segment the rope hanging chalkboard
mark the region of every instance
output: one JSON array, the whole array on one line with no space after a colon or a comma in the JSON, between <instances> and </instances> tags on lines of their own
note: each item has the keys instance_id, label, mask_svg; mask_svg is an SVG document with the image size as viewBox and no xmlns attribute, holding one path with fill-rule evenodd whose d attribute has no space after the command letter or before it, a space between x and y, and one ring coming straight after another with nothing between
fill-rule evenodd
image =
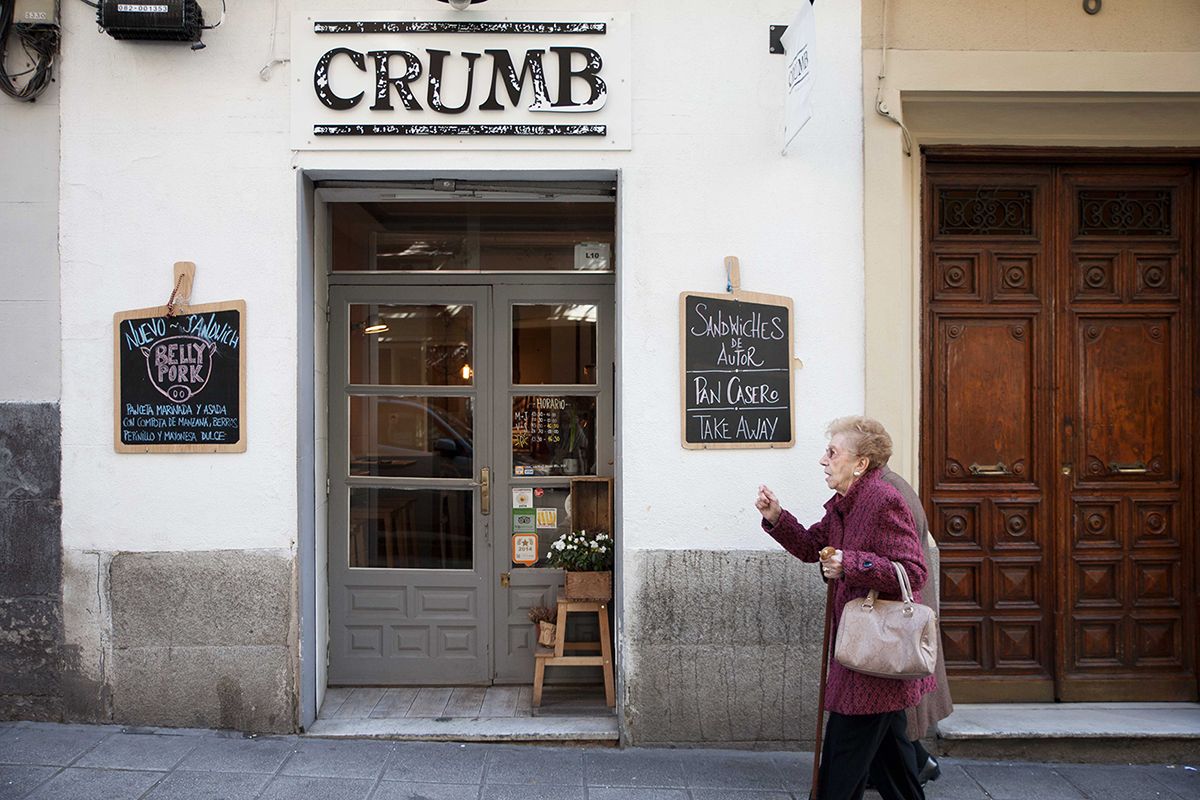
<instances>
[{"instance_id":1,"label":"rope hanging chalkboard","mask_svg":"<svg viewBox=\"0 0 1200 800\"><path fill-rule=\"evenodd\" d=\"M118 453L178 453L245 452L245 301L237 300L187 307L195 265L181 261L176 267L174 289L167 305L114 313L114 446Z\"/></svg>"},{"instance_id":2,"label":"rope hanging chalkboard","mask_svg":"<svg viewBox=\"0 0 1200 800\"><path fill-rule=\"evenodd\" d=\"M687 449L791 447L794 443L793 368L793 302L787 297L740 291L737 258L726 258L729 291L722 294L686 292L680 294L681 390L681 444Z\"/></svg>"}]
</instances>

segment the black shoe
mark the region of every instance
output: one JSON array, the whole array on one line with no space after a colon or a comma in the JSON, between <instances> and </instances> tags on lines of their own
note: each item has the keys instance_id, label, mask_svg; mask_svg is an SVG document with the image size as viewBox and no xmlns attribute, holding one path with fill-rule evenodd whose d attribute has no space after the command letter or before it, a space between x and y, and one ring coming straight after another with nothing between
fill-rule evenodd
<instances>
[{"instance_id":1,"label":"black shoe","mask_svg":"<svg viewBox=\"0 0 1200 800\"><path fill-rule=\"evenodd\" d=\"M930 781L935 781L941 777L941 771L938 763L931 755L919 772L918 775L919 784L923 787Z\"/></svg>"}]
</instances>

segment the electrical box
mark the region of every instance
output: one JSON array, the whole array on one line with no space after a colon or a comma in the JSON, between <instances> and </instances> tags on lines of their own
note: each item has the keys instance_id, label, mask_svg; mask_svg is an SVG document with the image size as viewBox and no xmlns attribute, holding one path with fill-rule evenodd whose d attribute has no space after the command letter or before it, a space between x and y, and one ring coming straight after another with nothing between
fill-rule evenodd
<instances>
[{"instance_id":1,"label":"electrical box","mask_svg":"<svg viewBox=\"0 0 1200 800\"><path fill-rule=\"evenodd\" d=\"M40 26L51 26L55 27L59 26L58 13L58 0L15 0L12 22L17 25Z\"/></svg>"},{"instance_id":2,"label":"electrical box","mask_svg":"<svg viewBox=\"0 0 1200 800\"><path fill-rule=\"evenodd\" d=\"M199 42L202 33L203 21L201 10L196 0L155 0L136 2L117 0L100 0L96 21L103 30L115 39L161 41Z\"/></svg>"}]
</instances>

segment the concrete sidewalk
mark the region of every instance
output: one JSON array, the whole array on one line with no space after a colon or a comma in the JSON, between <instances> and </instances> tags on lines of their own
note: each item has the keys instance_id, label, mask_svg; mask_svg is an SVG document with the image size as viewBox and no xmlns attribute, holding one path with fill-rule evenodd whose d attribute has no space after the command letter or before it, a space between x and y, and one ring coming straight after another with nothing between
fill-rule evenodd
<instances>
[{"instance_id":1,"label":"concrete sidewalk","mask_svg":"<svg viewBox=\"0 0 1200 800\"><path fill-rule=\"evenodd\" d=\"M780 800L802 800L808 796L810 753L586 747L557 747L323 739L292 736L247 737L224 732L0 722L0 799L75 800L259 800L402 800ZM947 758L942 761L943 777L926 789L929 800L1194 800L1200 797L1200 773L1183 765L1082 765L990 762Z\"/></svg>"}]
</instances>

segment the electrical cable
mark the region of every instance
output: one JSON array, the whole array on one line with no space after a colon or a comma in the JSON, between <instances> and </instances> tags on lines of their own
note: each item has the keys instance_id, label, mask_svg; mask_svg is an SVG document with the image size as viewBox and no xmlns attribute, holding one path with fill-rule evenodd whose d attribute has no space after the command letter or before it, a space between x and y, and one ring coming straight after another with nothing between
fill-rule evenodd
<instances>
[{"instance_id":1,"label":"electrical cable","mask_svg":"<svg viewBox=\"0 0 1200 800\"><path fill-rule=\"evenodd\" d=\"M25 102L33 102L51 84L54 60L59 44L59 34L57 26L14 23L13 18L15 4L13 0L0 0L0 91L14 99ZM31 68L10 74L6 67L12 37L14 32L25 55L32 63ZM13 79L29 75L23 86L19 86Z\"/></svg>"},{"instance_id":2,"label":"electrical cable","mask_svg":"<svg viewBox=\"0 0 1200 800\"><path fill-rule=\"evenodd\" d=\"M221 16L215 24L208 26L201 26L201 29L206 30L214 29L220 26L224 20L227 12L225 0L221 0L222 4L222 12Z\"/></svg>"}]
</instances>

